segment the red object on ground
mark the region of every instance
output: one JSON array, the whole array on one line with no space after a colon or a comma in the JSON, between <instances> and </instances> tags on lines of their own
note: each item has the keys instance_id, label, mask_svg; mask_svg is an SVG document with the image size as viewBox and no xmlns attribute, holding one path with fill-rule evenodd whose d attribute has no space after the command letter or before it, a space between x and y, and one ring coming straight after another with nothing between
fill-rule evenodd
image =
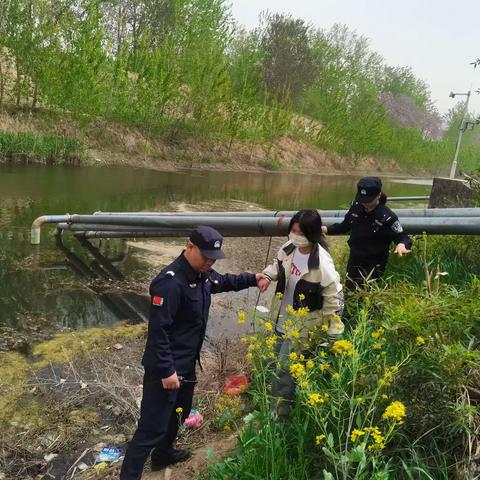
<instances>
[{"instance_id":1,"label":"red object on ground","mask_svg":"<svg viewBox=\"0 0 480 480\"><path fill-rule=\"evenodd\" d=\"M248 379L246 375L240 374L242 375L235 375L228 377L225 382L225 386L223 392L225 394L230 394L236 396L247 390L248 386Z\"/></svg>"}]
</instances>

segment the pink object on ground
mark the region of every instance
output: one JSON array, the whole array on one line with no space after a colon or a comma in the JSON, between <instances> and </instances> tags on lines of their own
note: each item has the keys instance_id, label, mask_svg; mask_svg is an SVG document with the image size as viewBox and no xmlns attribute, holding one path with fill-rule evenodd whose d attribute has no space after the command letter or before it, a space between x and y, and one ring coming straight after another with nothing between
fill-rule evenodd
<instances>
[{"instance_id":1,"label":"pink object on ground","mask_svg":"<svg viewBox=\"0 0 480 480\"><path fill-rule=\"evenodd\" d=\"M196 412L191 413L188 418L184 420L184 426L189 429L195 429L200 427L203 423L203 417L198 411L194 411Z\"/></svg>"}]
</instances>

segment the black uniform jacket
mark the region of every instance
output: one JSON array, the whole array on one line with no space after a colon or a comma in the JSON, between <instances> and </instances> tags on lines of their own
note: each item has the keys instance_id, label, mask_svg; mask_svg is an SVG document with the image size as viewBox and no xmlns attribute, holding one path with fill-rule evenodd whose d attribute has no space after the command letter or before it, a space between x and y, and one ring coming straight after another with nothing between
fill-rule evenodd
<instances>
[{"instance_id":1,"label":"black uniform jacket","mask_svg":"<svg viewBox=\"0 0 480 480\"><path fill-rule=\"evenodd\" d=\"M392 240L395 244L404 243L407 249L411 249L412 245L411 239L405 234L396 214L391 210L385 204L381 203L371 212L367 212L360 203L355 201L345 216L343 221L328 227L328 234L344 234L351 232L348 242L352 257L363 260L367 262L371 260L378 263L387 262L389 247Z\"/></svg>"},{"instance_id":2,"label":"black uniform jacket","mask_svg":"<svg viewBox=\"0 0 480 480\"><path fill-rule=\"evenodd\" d=\"M172 264L163 269L152 282L150 288L151 302L147 341L142 363L145 368L158 374L160 378L167 378L175 372L187 378L194 375L195 363L199 356L205 335L211 298L211 294L232 291L237 291L256 285L256 279L255 274L243 273L239 275L221 274L212 269L205 273L200 274L194 271L182 253Z\"/></svg>"}]
</instances>

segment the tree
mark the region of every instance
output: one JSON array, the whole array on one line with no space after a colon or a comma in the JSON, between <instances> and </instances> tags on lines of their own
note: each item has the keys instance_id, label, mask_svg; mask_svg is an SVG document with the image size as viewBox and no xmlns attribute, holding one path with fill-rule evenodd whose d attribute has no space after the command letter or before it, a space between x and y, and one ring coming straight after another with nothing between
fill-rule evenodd
<instances>
[{"instance_id":1,"label":"tree","mask_svg":"<svg viewBox=\"0 0 480 480\"><path fill-rule=\"evenodd\" d=\"M310 44L310 26L303 20L280 14L270 14L266 13L262 20L264 24L260 34L263 57L264 80L268 91L276 98L281 101L285 101L289 99L296 100L307 86L311 84L315 74L315 69Z\"/></svg>"}]
</instances>

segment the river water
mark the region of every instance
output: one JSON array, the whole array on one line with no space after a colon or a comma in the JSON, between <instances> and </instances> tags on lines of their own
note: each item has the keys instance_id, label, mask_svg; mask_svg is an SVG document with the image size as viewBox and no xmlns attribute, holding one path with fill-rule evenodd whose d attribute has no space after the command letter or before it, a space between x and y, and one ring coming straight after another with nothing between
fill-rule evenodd
<instances>
[{"instance_id":1,"label":"river water","mask_svg":"<svg viewBox=\"0 0 480 480\"><path fill-rule=\"evenodd\" d=\"M110 211L171 210L183 204L192 206L200 204L207 210L224 210L236 202L236 209L256 207L278 210L293 210L306 207L327 209L346 208L353 197L358 177L309 175L298 174L201 171L162 172L122 167L74 167L0 166L0 325L18 328L29 318L41 317L60 327L76 328L111 324L123 316L84 280L79 278L65 261L64 255L57 249L52 235L53 227L42 229L42 245L33 247L29 242L30 226L35 217L46 214L80 213L87 214L96 211ZM124 242L116 240L102 242L102 252L119 264L118 268L125 274L127 281L140 276L148 270L145 260L128 253ZM385 191L392 196L415 195L428 195L430 190L428 182L411 183L396 179L384 179ZM78 242L66 237L65 244L75 251L79 251Z\"/></svg>"}]
</instances>

